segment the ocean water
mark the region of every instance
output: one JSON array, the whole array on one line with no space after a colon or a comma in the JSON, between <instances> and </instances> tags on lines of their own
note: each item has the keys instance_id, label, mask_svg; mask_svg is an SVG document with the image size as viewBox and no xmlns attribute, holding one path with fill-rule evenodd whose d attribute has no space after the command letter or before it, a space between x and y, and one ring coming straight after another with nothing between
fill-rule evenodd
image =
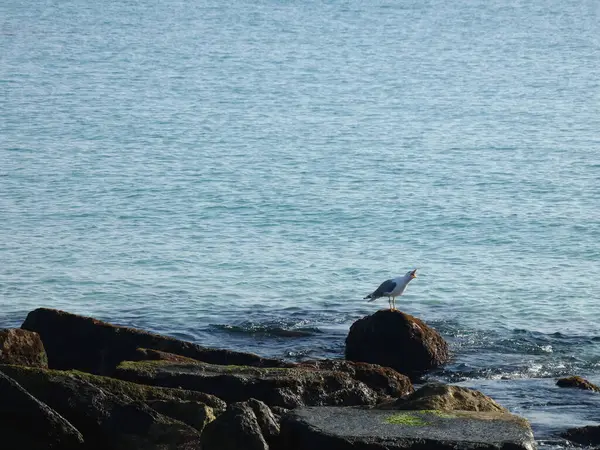
<instances>
[{"instance_id":1,"label":"ocean water","mask_svg":"<svg viewBox=\"0 0 600 450\"><path fill-rule=\"evenodd\" d=\"M453 361L430 377L475 387L531 421L542 448L563 448L557 430L600 422L599 394L555 388L556 377L576 373L600 383L600 3L589 0L486 1L482 0L330 1L263 0L226 3L210 0L186 2L6 0L0 8L0 326L17 326L34 307L55 307L206 344L292 359L342 357L347 329L357 319L387 305L362 300L382 281L418 266L420 275L398 301L399 308L435 326L451 344Z\"/></svg>"}]
</instances>

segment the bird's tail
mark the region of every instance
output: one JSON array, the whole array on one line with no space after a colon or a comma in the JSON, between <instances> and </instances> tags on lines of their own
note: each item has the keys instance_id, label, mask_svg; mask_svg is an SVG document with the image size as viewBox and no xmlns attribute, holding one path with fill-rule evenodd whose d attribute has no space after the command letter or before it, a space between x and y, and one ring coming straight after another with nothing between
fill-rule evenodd
<instances>
[{"instance_id":1,"label":"bird's tail","mask_svg":"<svg viewBox=\"0 0 600 450\"><path fill-rule=\"evenodd\" d=\"M365 297L363 298L365 299L369 299L368 302L371 302L375 300L375 299L372 294L370 294Z\"/></svg>"}]
</instances>

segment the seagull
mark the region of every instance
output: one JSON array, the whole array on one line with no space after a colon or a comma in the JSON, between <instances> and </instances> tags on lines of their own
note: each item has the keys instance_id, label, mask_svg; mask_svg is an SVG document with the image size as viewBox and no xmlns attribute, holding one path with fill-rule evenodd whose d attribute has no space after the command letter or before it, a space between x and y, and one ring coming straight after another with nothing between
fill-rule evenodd
<instances>
[{"instance_id":1,"label":"seagull","mask_svg":"<svg viewBox=\"0 0 600 450\"><path fill-rule=\"evenodd\" d=\"M410 281L418 276L416 275L417 269L408 272L403 276L398 277L384 281L374 292L363 298L366 299L370 299L369 303L381 297L388 297L389 306L392 311L396 310L395 301L395 297L402 295Z\"/></svg>"}]
</instances>

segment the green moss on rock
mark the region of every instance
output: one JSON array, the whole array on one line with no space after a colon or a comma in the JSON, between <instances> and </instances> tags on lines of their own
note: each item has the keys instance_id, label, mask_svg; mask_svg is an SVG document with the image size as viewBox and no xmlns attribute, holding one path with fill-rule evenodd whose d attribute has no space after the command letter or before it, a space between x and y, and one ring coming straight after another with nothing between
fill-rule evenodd
<instances>
[{"instance_id":1,"label":"green moss on rock","mask_svg":"<svg viewBox=\"0 0 600 450\"><path fill-rule=\"evenodd\" d=\"M58 370L33 368L21 366L7 365L0 365L1 370L18 380L22 380L26 377L28 382L43 383L47 380L53 380L66 377L74 377L90 383L115 395L125 395L133 400L145 402L149 400L182 400L203 402L216 409L225 409L226 403L214 396L200 392L188 390L144 385L109 377L95 375L75 370L62 371Z\"/></svg>"},{"instance_id":2,"label":"green moss on rock","mask_svg":"<svg viewBox=\"0 0 600 450\"><path fill-rule=\"evenodd\" d=\"M401 425L410 426L425 426L430 424L427 422L421 417L415 414L407 413L398 413L385 418L384 421L389 424Z\"/></svg>"}]
</instances>

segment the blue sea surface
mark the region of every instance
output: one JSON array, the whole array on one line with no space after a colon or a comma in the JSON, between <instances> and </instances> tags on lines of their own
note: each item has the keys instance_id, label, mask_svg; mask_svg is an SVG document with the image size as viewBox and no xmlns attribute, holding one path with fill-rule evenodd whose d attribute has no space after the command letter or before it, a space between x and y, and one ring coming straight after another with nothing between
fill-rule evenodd
<instances>
[{"instance_id":1,"label":"blue sea surface","mask_svg":"<svg viewBox=\"0 0 600 450\"><path fill-rule=\"evenodd\" d=\"M67 0L30 2L6 0L0 9L0 326L20 326L28 311L44 305L210 345L293 359L342 357L348 327L357 319L387 305L362 300L382 281L418 266L420 275L397 301L399 308L434 325L451 344L453 362L430 377L475 387L531 421L543 450L565 446L556 433L566 427L600 423L599 394L555 388L556 377L575 373L600 383L600 3L590 0L487 1L482 0L330 1L263 0L168 2Z\"/></svg>"}]
</instances>

